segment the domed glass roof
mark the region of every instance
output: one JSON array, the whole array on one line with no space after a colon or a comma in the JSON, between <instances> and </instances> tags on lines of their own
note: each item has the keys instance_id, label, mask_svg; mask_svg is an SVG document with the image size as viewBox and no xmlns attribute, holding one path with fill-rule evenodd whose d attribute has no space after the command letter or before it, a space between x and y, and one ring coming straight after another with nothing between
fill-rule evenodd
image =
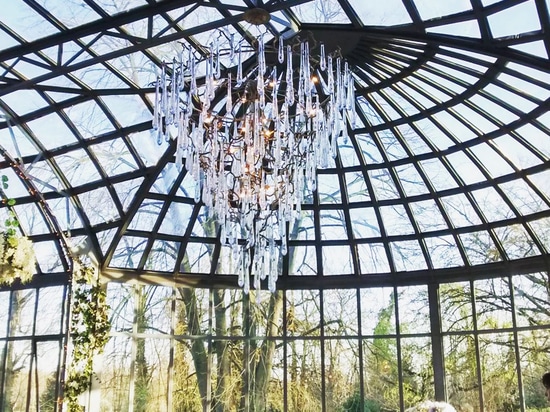
<instances>
[{"instance_id":1,"label":"domed glass roof","mask_svg":"<svg viewBox=\"0 0 550 412\"><path fill-rule=\"evenodd\" d=\"M175 167L175 141L158 144L151 126L155 81L164 60L170 60L182 43L204 56L203 44L220 29L253 46L258 33L287 39L311 37L339 49L352 67L358 116L355 127L337 141L337 155L327 169L318 170L318 190L306 194L300 217L288 233L289 254L285 258L278 288L318 288L421 283L437 277L449 280L478 275L547 270L550 245L547 228L550 224L550 143L549 2L532 0L490 1L387 0L379 3L356 0L219 1L195 2L178 0L74 1L14 0L0 15L0 144L4 158L0 165L9 182L3 196L15 199L14 212L36 248L39 274L35 282L64 283L69 265L59 233L93 252L107 278L206 286L236 286L228 261L228 248L220 242L219 231L202 204L194 200L195 183L188 173ZM270 12L269 23L257 27L243 20L245 10L256 7Z\"/></svg>"}]
</instances>

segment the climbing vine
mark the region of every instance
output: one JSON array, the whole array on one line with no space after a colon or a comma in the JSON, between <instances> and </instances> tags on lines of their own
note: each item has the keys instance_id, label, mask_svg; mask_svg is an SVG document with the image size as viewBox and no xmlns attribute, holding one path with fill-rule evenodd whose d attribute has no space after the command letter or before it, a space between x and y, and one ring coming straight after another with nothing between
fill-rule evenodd
<instances>
[{"instance_id":1,"label":"climbing vine","mask_svg":"<svg viewBox=\"0 0 550 412\"><path fill-rule=\"evenodd\" d=\"M71 318L72 358L64 390L64 395L69 412L78 412L83 411L83 407L78 403L78 397L89 389L93 372L93 360L96 355L102 353L109 338L110 324L108 315L109 309L106 299L106 293L99 279L97 272L92 266L85 264L79 259L74 259L71 307Z\"/></svg>"},{"instance_id":2,"label":"climbing vine","mask_svg":"<svg viewBox=\"0 0 550 412\"><path fill-rule=\"evenodd\" d=\"M35 256L32 242L26 237L21 235L17 230L19 223L14 213L10 209L9 215L4 222L4 227L0 234L0 284L4 284L11 285L17 278L23 283L27 283L31 280L35 272ZM10 207L15 204L15 200L11 198L4 198L5 191L8 187L8 177L5 175L0 176L2 188L2 202Z\"/></svg>"}]
</instances>

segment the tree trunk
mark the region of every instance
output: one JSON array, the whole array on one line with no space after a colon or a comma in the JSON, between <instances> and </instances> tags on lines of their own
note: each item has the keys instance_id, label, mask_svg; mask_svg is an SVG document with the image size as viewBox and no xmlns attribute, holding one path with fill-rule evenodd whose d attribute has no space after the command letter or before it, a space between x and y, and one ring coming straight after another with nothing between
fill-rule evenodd
<instances>
[{"instance_id":1,"label":"tree trunk","mask_svg":"<svg viewBox=\"0 0 550 412\"><path fill-rule=\"evenodd\" d=\"M215 412L224 412L230 410L230 399L231 401L230 384L231 380L230 373L229 345L227 340L218 340L213 343L213 347L217 361L217 383L216 390L213 401L213 408ZM218 289L213 292L215 319L215 336L223 336L227 335L227 318L226 316L227 308L224 301L225 291Z\"/></svg>"},{"instance_id":2,"label":"tree trunk","mask_svg":"<svg viewBox=\"0 0 550 412\"><path fill-rule=\"evenodd\" d=\"M14 359L13 344L14 341L7 341L0 361L5 360L5 364L3 380L2 394L0 406L0 410L7 412L12 411L15 403L12 399L15 379L19 371L16 365L18 359ZM11 291L9 329L9 336L15 335L14 331L18 329L20 325L21 313L23 309L33 294L25 291ZM15 395L15 400L19 397Z\"/></svg>"},{"instance_id":3,"label":"tree trunk","mask_svg":"<svg viewBox=\"0 0 550 412\"><path fill-rule=\"evenodd\" d=\"M271 375L274 355L277 341L269 339L265 339L258 350L259 354L255 369L253 380L253 389L251 409L252 412L262 412L266 411L267 405L267 397ZM270 296L266 335L269 337L275 337L279 335L278 324L282 314L283 302L283 294L280 290Z\"/></svg>"},{"instance_id":4,"label":"tree trunk","mask_svg":"<svg viewBox=\"0 0 550 412\"><path fill-rule=\"evenodd\" d=\"M134 410L137 412L146 412L149 396L149 385L150 375L145 352L145 340L142 338L138 338L136 344L135 370L134 399ZM135 306L136 318L136 329L137 333L144 333L148 325L146 314L146 297L143 286L136 286L136 302Z\"/></svg>"},{"instance_id":5,"label":"tree trunk","mask_svg":"<svg viewBox=\"0 0 550 412\"><path fill-rule=\"evenodd\" d=\"M191 342L191 351L196 373L198 386L203 405L204 411L209 409L208 401L208 356L203 341L199 339L193 339ZM200 316L197 304L195 291L188 288L179 288L186 310L187 323L188 327L188 333L195 336L200 335Z\"/></svg>"}]
</instances>

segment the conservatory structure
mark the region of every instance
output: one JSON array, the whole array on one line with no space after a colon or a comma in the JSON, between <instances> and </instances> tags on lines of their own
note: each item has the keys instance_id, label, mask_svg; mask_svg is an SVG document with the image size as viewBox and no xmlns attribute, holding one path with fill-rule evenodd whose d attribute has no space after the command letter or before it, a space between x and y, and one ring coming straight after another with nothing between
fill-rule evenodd
<instances>
[{"instance_id":1,"label":"conservatory structure","mask_svg":"<svg viewBox=\"0 0 550 412\"><path fill-rule=\"evenodd\" d=\"M0 411L98 411L404 412L425 401L449 402L459 412L549 411L540 377L550 369L550 0L77 0L9 0L0 13Z\"/></svg>"}]
</instances>

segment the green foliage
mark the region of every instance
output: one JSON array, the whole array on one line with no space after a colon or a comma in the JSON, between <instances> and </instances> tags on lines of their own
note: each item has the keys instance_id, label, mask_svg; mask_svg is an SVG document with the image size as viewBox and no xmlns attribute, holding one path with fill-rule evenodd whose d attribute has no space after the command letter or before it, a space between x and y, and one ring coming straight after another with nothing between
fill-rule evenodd
<instances>
[{"instance_id":1,"label":"green foliage","mask_svg":"<svg viewBox=\"0 0 550 412\"><path fill-rule=\"evenodd\" d=\"M341 412L361 412L361 395L359 391L357 391L347 399L342 406ZM364 399L364 407L362 412L380 412L381 408L380 404L374 400L368 399Z\"/></svg>"},{"instance_id":2,"label":"green foliage","mask_svg":"<svg viewBox=\"0 0 550 412\"><path fill-rule=\"evenodd\" d=\"M46 382L46 387L40 397L40 412L55 412L57 403L56 398L57 373L54 373L50 376L49 376Z\"/></svg>"},{"instance_id":3,"label":"green foliage","mask_svg":"<svg viewBox=\"0 0 550 412\"><path fill-rule=\"evenodd\" d=\"M16 236L16 230L19 224L14 214L10 210L9 216L4 222L5 228L5 232L9 235ZM8 177L5 175L1 175L2 190L4 191L8 189L9 185L8 184ZM16 202L14 198L3 198L3 202L9 206L14 206Z\"/></svg>"},{"instance_id":4,"label":"green foliage","mask_svg":"<svg viewBox=\"0 0 550 412\"><path fill-rule=\"evenodd\" d=\"M71 332L73 344L72 360L67 380L65 384L64 393L69 412L79 412L84 410L78 403L78 396L88 390L93 372L93 359L96 354L101 354L109 338L110 324L108 315L109 309L106 299L106 293L92 267L83 264L75 258L75 267L73 275L73 285L71 305Z\"/></svg>"},{"instance_id":5,"label":"green foliage","mask_svg":"<svg viewBox=\"0 0 550 412\"><path fill-rule=\"evenodd\" d=\"M17 278L23 283L29 282L33 277L35 270L35 258L33 244L27 237L20 235L18 231L19 223L13 211L9 211L8 217L4 220L4 228L2 233L0 233L0 284L4 284L11 285ZM2 174L1 181L3 190L8 189L8 177ZM4 198L3 202L10 206L15 205L15 200L10 198Z\"/></svg>"}]
</instances>

